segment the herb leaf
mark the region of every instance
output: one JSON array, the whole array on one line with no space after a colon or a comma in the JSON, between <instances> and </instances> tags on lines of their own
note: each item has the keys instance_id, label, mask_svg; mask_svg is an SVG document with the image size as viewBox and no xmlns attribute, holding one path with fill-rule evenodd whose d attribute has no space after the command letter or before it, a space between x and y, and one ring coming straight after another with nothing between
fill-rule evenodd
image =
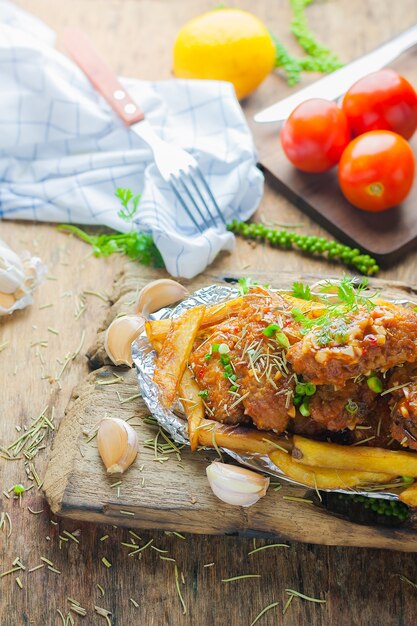
<instances>
[{"instance_id":1,"label":"herb leaf","mask_svg":"<svg viewBox=\"0 0 417 626\"><path fill-rule=\"evenodd\" d=\"M249 277L243 277L238 280L238 288L241 295L246 295L253 286L257 286L258 284L257 280L253 280Z\"/></svg>"},{"instance_id":2,"label":"herb leaf","mask_svg":"<svg viewBox=\"0 0 417 626\"><path fill-rule=\"evenodd\" d=\"M91 235L83 230L73 225L62 224L58 228L58 230L68 232L73 234L92 246L95 257L107 257L114 253L122 253L144 265L160 268L164 268L164 263L161 255L154 243L151 235L134 229L127 233L119 233L115 232L108 234ZM130 223L137 212L141 196L140 194L134 195L130 189L118 188L116 194L120 201L123 207L118 214L124 221Z\"/></svg>"},{"instance_id":3,"label":"herb leaf","mask_svg":"<svg viewBox=\"0 0 417 626\"><path fill-rule=\"evenodd\" d=\"M304 284L300 282L294 282L292 288L292 295L296 298L302 299L304 300L308 300L308 301L312 299L312 296L311 291L309 286Z\"/></svg>"},{"instance_id":4,"label":"herb leaf","mask_svg":"<svg viewBox=\"0 0 417 626\"><path fill-rule=\"evenodd\" d=\"M118 216L127 222L131 222L135 214L136 214L141 196L141 194L133 195L132 189L124 188L118 188L115 193L116 197L120 200L123 208L118 212ZM129 204L132 206L129 209Z\"/></svg>"}]
</instances>

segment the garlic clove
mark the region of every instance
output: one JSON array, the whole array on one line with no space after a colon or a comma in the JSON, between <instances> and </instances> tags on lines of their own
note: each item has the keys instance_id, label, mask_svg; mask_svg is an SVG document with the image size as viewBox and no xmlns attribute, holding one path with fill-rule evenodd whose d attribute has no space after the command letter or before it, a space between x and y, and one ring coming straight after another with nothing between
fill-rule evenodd
<instances>
[{"instance_id":1,"label":"garlic clove","mask_svg":"<svg viewBox=\"0 0 417 626\"><path fill-rule=\"evenodd\" d=\"M248 469L232 465L228 465L214 461L206 470L208 479L213 492L219 499L229 504L242 506L246 507L255 504L259 499L265 495L269 486L269 478L264 477Z\"/></svg>"},{"instance_id":2,"label":"garlic clove","mask_svg":"<svg viewBox=\"0 0 417 626\"><path fill-rule=\"evenodd\" d=\"M243 494L234 492L228 489L225 489L214 483L212 483L211 486L213 492L219 499L228 504L238 506L247 507L251 506L257 502L261 497L257 494Z\"/></svg>"},{"instance_id":3,"label":"garlic clove","mask_svg":"<svg viewBox=\"0 0 417 626\"><path fill-rule=\"evenodd\" d=\"M184 286L177 282L170 279L159 279L149 283L140 291L135 307L135 312L146 317L150 314L164 307L169 306L177 302L187 296L189 292Z\"/></svg>"},{"instance_id":4,"label":"garlic clove","mask_svg":"<svg viewBox=\"0 0 417 626\"><path fill-rule=\"evenodd\" d=\"M13 294L8 294L0 292L0 307L6 310L11 308L15 303L16 302L15 298Z\"/></svg>"},{"instance_id":5,"label":"garlic clove","mask_svg":"<svg viewBox=\"0 0 417 626\"><path fill-rule=\"evenodd\" d=\"M133 462L137 456L138 448L138 440L137 435L133 428L123 420L116 418L104 418L100 423L97 434L97 445L99 453L107 470L107 474L119 474L124 472Z\"/></svg>"},{"instance_id":6,"label":"garlic clove","mask_svg":"<svg viewBox=\"0 0 417 626\"><path fill-rule=\"evenodd\" d=\"M131 352L131 344L143 331L145 327L145 320L142 316L136 315L130 315L117 318L110 324L105 334L104 344L107 355L115 365L127 365L132 368L133 362Z\"/></svg>"},{"instance_id":7,"label":"garlic clove","mask_svg":"<svg viewBox=\"0 0 417 626\"><path fill-rule=\"evenodd\" d=\"M7 246L4 242L0 241L0 292L8 294L12 294L22 285L25 278L25 273L22 261L16 253Z\"/></svg>"}]
</instances>

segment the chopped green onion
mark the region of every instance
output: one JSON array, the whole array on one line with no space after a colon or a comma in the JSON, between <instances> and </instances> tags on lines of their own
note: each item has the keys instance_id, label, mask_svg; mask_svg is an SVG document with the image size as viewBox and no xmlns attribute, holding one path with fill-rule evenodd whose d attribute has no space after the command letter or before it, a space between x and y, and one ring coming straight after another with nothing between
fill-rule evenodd
<instances>
[{"instance_id":1,"label":"chopped green onion","mask_svg":"<svg viewBox=\"0 0 417 626\"><path fill-rule=\"evenodd\" d=\"M311 413L310 410L309 405L309 401L305 398L299 408L299 410L302 416L307 417L309 417Z\"/></svg>"},{"instance_id":2,"label":"chopped green onion","mask_svg":"<svg viewBox=\"0 0 417 626\"><path fill-rule=\"evenodd\" d=\"M315 385L312 383L306 383L304 389L306 397L307 396L311 396L315 394L316 390L316 385Z\"/></svg>"},{"instance_id":3,"label":"chopped green onion","mask_svg":"<svg viewBox=\"0 0 417 626\"><path fill-rule=\"evenodd\" d=\"M227 355L222 355L220 358L221 363L225 366L229 364L230 362L230 357Z\"/></svg>"},{"instance_id":4,"label":"chopped green onion","mask_svg":"<svg viewBox=\"0 0 417 626\"><path fill-rule=\"evenodd\" d=\"M207 399L209 394L208 390L206 389L199 392L198 391L198 396L199 396L204 399Z\"/></svg>"},{"instance_id":5,"label":"chopped green onion","mask_svg":"<svg viewBox=\"0 0 417 626\"><path fill-rule=\"evenodd\" d=\"M13 490L16 495L19 495L25 492L26 490L26 488L21 484L16 484L15 486L14 484Z\"/></svg>"},{"instance_id":6,"label":"chopped green onion","mask_svg":"<svg viewBox=\"0 0 417 626\"><path fill-rule=\"evenodd\" d=\"M236 385L232 385L229 389L229 391L234 392L236 392L238 388Z\"/></svg>"},{"instance_id":7,"label":"chopped green onion","mask_svg":"<svg viewBox=\"0 0 417 626\"><path fill-rule=\"evenodd\" d=\"M293 401L294 406L298 406L302 403L303 399L303 396L299 395L295 395Z\"/></svg>"},{"instance_id":8,"label":"chopped green onion","mask_svg":"<svg viewBox=\"0 0 417 626\"><path fill-rule=\"evenodd\" d=\"M237 379L237 375L235 374L231 374L233 375L229 376L229 379L233 381L234 383Z\"/></svg>"},{"instance_id":9,"label":"chopped green onion","mask_svg":"<svg viewBox=\"0 0 417 626\"><path fill-rule=\"evenodd\" d=\"M230 348L229 347L226 343L223 343L219 345L218 352L223 355L224 355L230 352Z\"/></svg>"},{"instance_id":10,"label":"chopped green onion","mask_svg":"<svg viewBox=\"0 0 417 626\"><path fill-rule=\"evenodd\" d=\"M345 406L345 410L350 414L353 415L357 413L359 408L358 404L351 399L349 399Z\"/></svg>"},{"instance_id":11,"label":"chopped green onion","mask_svg":"<svg viewBox=\"0 0 417 626\"><path fill-rule=\"evenodd\" d=\"M262 331L265 336L268 337L272 337L276 332L276 331L280 330L280 326L276 324L271 324L268 326Z\"/></svg>"},{"instance_id":12,"label":"chopped green onion","mask_svg":"<svg viewBox=\"0 0 417 626\"><path fill-rule=\"evenodd\" d=\"M212 357L213 356L209 353L206 353L204 357L206 361L209 361Z\"/></svg>"},{"instance_id":13,"label":"chopped green onion","mask_svg":"<svg viewBox=\"0 0 417 626\"><path fill-rule=\"evenodd\" d=\"M213 343L211 346L211 351L214 352L219 352L219 350L220 344L216 343Z\"/></svg>"},{"instance_id":14,"label":"chopped green onion","mask_svg":"<svg viewBox=\"0 0 417 626\"><path fill-rule=\"evenodd\" d=\"M297 395L305 395L305 384L303 383L297 383L296 388L295 386L295 391Z\"/></svg>"},{"instance_id":15,"label":"chopped green onion","mask_svg":"<svg viewBox=\"0 0 417 626\"><path fill-rule=\"evenodd\" d=\"M276 332L276 339L279 344L286 349L289 349L290 345L289 341L286 335L282 332L278 332L277 334Z\"/></svg>"},{"instance_id":16,"label":"chopped green onion","mask_svg":"<svg viewBox=\"0 0 417 626\"><path fill-rule=\"evenodd\" d=\"M383 386L381 380L376 376L372 376L367 379L367 384L370 390L376 393L381 393L383 390Z\"/></svg>"}]
</instances>

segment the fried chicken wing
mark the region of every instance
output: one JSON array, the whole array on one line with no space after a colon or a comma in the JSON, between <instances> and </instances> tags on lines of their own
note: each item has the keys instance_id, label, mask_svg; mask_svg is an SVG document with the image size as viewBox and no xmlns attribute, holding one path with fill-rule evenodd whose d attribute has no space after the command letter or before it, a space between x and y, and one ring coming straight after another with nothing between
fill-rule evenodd
<instances>
[{"instance_id":1,"label":"fried chicken wing","mask_svg":"<svg viewBox=\"0 0 417 626\"><path fill-rule=\"evenodd\" d=\"M326 385L318 386L316 392L311 399L310 404L311 417L328 430L333 431L343 430L344 428L354 429L356 425L362 423L373 408L376 396L376 394L370 390L366 382L356 383L349 381L345 386L340 389L336 389L331 385Z\"/></svg>"},{"instance_id":2,"label":"fried chicken wing","mask_svg":"<svg viewBox=\"0 0 417 626\"><path fill-rule=\"evenodd\" d=\"M333 320L326 329L319 327L313 328L298 342L293 345L288 352L287 357L295 372L307 380L319 385L331 384L341 388L348 380L375 370L386 371L394 366L417 360L417 316L415 312L400 306L390 305L380 305L370 310L363 307L352 316Z\"/></svg>"},{"instance_id":3,"label":"fried chicken wing","mask_svg":"<svg viewBox=\"0 0 417 626\"><path fill-rule=\"evenodd\" d=\"M278 294L270 293L263 289L257 289L246 297L238 315L216 327L216 331L204 340L192 355L190 361L195 373L198 384L208 392L206 402L213 415L213 419L230 424L252 421L259 429L281 432L286 428L289 419L295 412L292 402L292 392L294 385L294 378L286 363L284 346L275 339L264 334L264 330L272 325L282 329L288 342L299 340L300 336L291 314L291 304ZM221 342L227 346L228 352L224 355L212 350L213 345L217 347Z\"/></svg>"},{"instance_id":4,"label":"fried chicken wing","mask_svg":"<svg viewBox=\"0 0 417 626\"><path fill-rule=\"evenodd\" d=\"M413 363L400 367L394 369L388 381L389 388L392 389L390 396L391 420L391 436L404 447L408 447L417 451L417 364Z\"/></svg>"}]
</instances>

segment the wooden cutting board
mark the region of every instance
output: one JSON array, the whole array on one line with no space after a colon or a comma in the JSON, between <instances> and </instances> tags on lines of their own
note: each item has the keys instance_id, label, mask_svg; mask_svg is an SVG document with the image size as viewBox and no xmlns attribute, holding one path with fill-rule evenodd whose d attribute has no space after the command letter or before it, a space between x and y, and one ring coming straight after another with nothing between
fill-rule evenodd
<instances>
[{"instance_id":1,"label":"wooden cutting board","mask_svg":"<svg viewBox=\"0 0 417 626\"><path fill-rule=\"evenodd\" d=\"M149 413L144 401L139 397L135 371L101 364L105 361L101 332L89 353L90 361L100 367L75 389L55 440L44 483L45 493L53 513L74 519L132 527L208 534L271 535L284 539L331 545L374 547L417 552L417 527L414 521L398 529L355 524L335 516L319 506L285 498L306 497L306 489L283 482L280 491L271 490L255 506L245 509L224 504L211 493L204 470L216 454L205 450L194 454L184 447L180 465L174 454L162 464L155 459L153 450L143 446L143 442L155 437L156 428L142 421ZM87 441L99 421L105 415L129 420L137 432L141 445L138 459L121 479L120 490L113 486L120 478L108 478L99 457L94 440ZM146 275L139 278L137 267L130 265L117 285L118 294L106 321L106 326L115 315L132 307L135 291L148 281ZM386 281L374 280L373 284L393 296L416 296L416 288ZM259 282L268 282L278 287L287 288L301 276L289 273L257 275ZM213 283L220 278L207 274L190 283L190 289ZM310 282L318 280L319 276L304 276Z\"/></svg>"},{"instance_id":2,"label":"wooden cutting board","mask_svg":"<svg viewBox=\"0 0 417 626\"><path fill-rule=\"evenodd\" d=\"M402 205L385 212L373 214L357 210L345 200L338 186L337 177L337 168L322 175L308 174L296 170L287 160L280 145L279 136L279 124L259 124L249 121L259 152L259 161L266 174L267 180L302 210L332 233L340 240L350 245L356 245L376 258L380 266L388 266L410 250L415 248L417 240L417 183L415 183L411 193ZM417 88L417 47L400 57L390 66L402 74ZM417 133L410 142L417 156Z\"/></svg>"}]
</instances>

